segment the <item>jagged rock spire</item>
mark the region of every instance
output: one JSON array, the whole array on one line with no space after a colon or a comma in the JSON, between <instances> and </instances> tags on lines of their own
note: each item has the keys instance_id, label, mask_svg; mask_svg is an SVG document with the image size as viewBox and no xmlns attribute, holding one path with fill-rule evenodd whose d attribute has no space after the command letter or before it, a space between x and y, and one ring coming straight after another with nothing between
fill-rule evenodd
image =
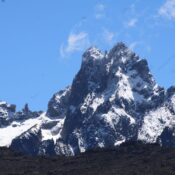
<instances>
[{"instance_id":1,"label":"jagged rock spire","mask_svg":"<svg viewBox=\"0 0 175 175\"><path fill-rule=\"evenodd\" d=\"M10 145L16 149L31 154L45 154L74 155L90 149L101 148L109 148L120 145L122 143L129 140L142 140L146 142L153 143L158 142L162 144L171 143L172 146L175 146L175 95L174 97L175 88L172 87L166 91L158 85L151 74L146 60L142 59L129 49L124 43L120 42L112 48L109 52L104 54L98 49L94 47L89 48L83 55L83 59L81 67L70 86L64 90L57 93L53 96L49 103L47 112L39 116L32 112L21 120L15 117L6 124L7 127L0 129L0 144L5 145ZM7 109L4 111L3 103L0 107L0 112L8 116L17 116L21 114L24 116L22 112L14 113ZM9 128L13 128L15 132L11 132L10 139L6 141L6 135L9 131ZM28 105L26 105L23 111L25 113L29 113ZM169 135L172 136L170 141L165 137Z\"/></svg>"}]
</instances>

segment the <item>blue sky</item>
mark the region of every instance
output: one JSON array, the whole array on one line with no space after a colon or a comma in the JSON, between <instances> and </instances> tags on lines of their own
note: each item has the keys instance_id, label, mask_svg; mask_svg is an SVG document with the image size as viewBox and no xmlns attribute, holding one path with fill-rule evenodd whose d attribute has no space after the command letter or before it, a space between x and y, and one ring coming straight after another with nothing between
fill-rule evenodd
<instances>
[{"instance_id":1,"label":"blue sky","mask_svg":"<svg viewBox=\"0 0 175 175\"><path fill-rule=\"evenodd\" d=\"M147 59L152 73L159 84L167 88L175 83L175 0L160 0L158 1L146 0L60 0L5 0L5 2L0 2L0 73L1 77L0 92L0 99L17 105L17 109L21 109L27 101L32 110L46 110L48 101L54 93L70 84L80 67L81 61L81 56L84 50L90 46L94 45L103 50L108 50L116 43L120 41L124 42L143 58Z\"/></svg>"}]
</instances>

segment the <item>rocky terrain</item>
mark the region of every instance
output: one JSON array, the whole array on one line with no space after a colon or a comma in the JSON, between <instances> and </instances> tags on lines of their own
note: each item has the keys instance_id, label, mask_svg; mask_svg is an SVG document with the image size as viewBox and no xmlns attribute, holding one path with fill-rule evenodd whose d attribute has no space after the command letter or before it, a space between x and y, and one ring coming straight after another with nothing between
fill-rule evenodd
<instances>
[{"instance_id":1,"label":"rocky terrain","mask_svg":"<svg viewBox=\"0 0 175 175\"><path fill-rule=\"evenodd\" d=\"M88 175L148 175L175 175L175 149L171 148L163 148L156 144L147 144L147 145L137 142L139 143L130 143L126 143L120 147L116 149L106 150L99 150L89 151L80 155L71 157L58 156L50 157L36 156L38 157L25 156L21 154L17 153L6 148L0 148L0 175L75 175L79 174Z\"/></svg>"},{"instance_id":2,"label":"rocky terrain","mask_svg":"<svg viewBox=\"0 0 175 175\"><path fill-rule=\"evenodd\" d=\"M95 149L100 148L107 149L116 147L123 143L131 140L136 141L140 140L146 143L158 143L162 146L166 146L175 147L175 87L173 86L166 90L157 84L149 69L147 61L142 59L131 50L123 43L117 43L110 51L105 53L94 47L89 48L83 55L81 68L73 80L72 84L66 88L54 94L48 104L48 110L45 112L33 112L29 110L27 104L24 108L22 112L15 112L15 105L10 105L5 102L0 102L0 147L9 147L20 152L32 155L63 155L70 156L75 155Z\"/></svg>"}]
</instances>

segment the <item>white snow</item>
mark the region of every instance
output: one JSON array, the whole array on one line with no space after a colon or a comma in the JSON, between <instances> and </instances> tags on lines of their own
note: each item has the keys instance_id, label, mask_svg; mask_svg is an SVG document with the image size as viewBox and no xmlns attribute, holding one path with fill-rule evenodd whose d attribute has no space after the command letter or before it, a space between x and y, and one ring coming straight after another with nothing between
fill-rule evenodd
<instances>
[{"instance_id":1,"label":"white snow","mask_svg":"<svg viewBox=\"0 0 175 175\"><path fill-rule=\"evenodd\" d=\"M139 132L138 138L139 140L143 140L147 142L152 143L156 142L157 139L161 134L166 126L168 126L170 127L173 122L174 124L175 117L174 117L166 106L163 106L154 111L152 111L146 114L146 116L144 118L144 122L142 127Z\"/></svg>"},{"instance_id":2,"label":"white snow","mask_svg":"<svg viewBox=\"0 0 175 175\"><path fill-rule=\"evenodd\" d=\"M111 61L106 65L106 70L109 74L110 69L114 62L114 59L109 60Z\"/></svg>"},{"instance_id":3,"label":"white snow","mask_svg":"<svg viewBox=\"0 0 175 175\"><path fill-rule=\"evenodd\" d=\"M112 128L115 130L115 125L117 125L121 117L127 117L129 120L131 125L136 123L135 119L133 117L126 113L124 109L122 108L118 108L114 106L109 110L110 111L106 114L102 114L102 116L104 119L110 126Z\"/></svg>"},{"instance_id":4,"label":"white snow","mask_svg":"<svg viewBox=\"0 0 175 175\"><path fill-rule=\"evenodd\" d=\"M140 77L136 76L132 78L131 79L131 74L137 74L133 71L127 73L123 73L120 67L119 68L115 75L119 78L119 82L118 80L116 81L115 79L110 82L108 86L107 90L104 94L105 98L109 98L110 102L111 102L116 99L116 96L120 97L118 98L123 98L129 101L134 101L138 103L140 103L144 101L145 100L143 95L142 95L137 92L133 91L133 89L137 89L139 91L140 90L147 87L146 85L147 85ZM137 88L137 85L139 82L140 86Z\"/></svg>"},{"instance_id":5,"label":"white snow","mask_svg":"<svg viewBox=\"0 0 175 175\"><path fill-rule=\"evenodd\" d=\"M40 117L28 119L24 121L20 122L16 121L12 122L9 126L1 128L0 129L0 147L5 146L9 147L13 139L14 139L22 134L27 134L24 136L28 137L28 136L31 132L34 133L35 133L41 128L42 124L48 122L50 120L46 115L46 113L44 113L39 116ZM47 133L46 135L43 135L43 137L47 137ZM29 133L26 131L30 130L30 132Z\"/></svg>"},{"instance_id":6,"label":"white snow","mask_svg":"<svg viewBox=\"0 0 175 175\"><path fill-rule=\"evenodd\" d=\"M105 147L104 142L98 142L98 146L101 148L104 148Z\"/></svg>"},{"instance_id":7,"label":"white snow","mask_svg":"<svg viewBox=\"0 0 175 175\"><path fill-rule=\"evenodd\" d=\"M134 124L137 122L135 120L131 115L127 114L123 108L113 108L116 114L118 114L120 116L125 116L130 120L130 124Z\"/></svg>"},{"instance_id":8,"label":"white snow","mask_svg":"<svg viewBox=\"0 0 175 175\"><path fill-rule=\"evenodd\" d=\"M8 114L7 110L5 110L5 109L0 107L0 117L5 117L6 116L7 118Z\"/></svg>"},{"instance_id":9,"label":"white snow","mask_svg":"<svg viewBox=\"0 0 175 175\"><path fill-rule=\"evenodd\" d=\"M11 118L13 116L14 112L9 111L6 107L4 107L0 106L0 117L3 118ZM9 105L5 102L2 102L1 105L4 104ZM7 105L7 107L8 107L8 106Z\"/></svg>"},{"instance_id":10,"label":"white snow","mask_svg":"<svg viewBox=\"0 0 175 175\"><path fill-rule=\"evenodd\" d=\"M98 49L94 47L92 47L90 48L86 51L90 53L90 57L92 60L92 57L95 61L96 60L104 58L104 54ZM88 58L87 57L83 57L83 61L86 61Z\"/></svg>"},{"instance_id":11,"label":"white snow","mask_svg":"<svg viewBox=\"0 0 175 175\"><path fill-rule=\"evenodd\" d=\"M51 128L47 129L41 129L42 137L42 141L49 140L53 140L55 144L57 140L61 137L61 133L65 118L64 118L62 119L57 120L58 124L57 122L57 125L50 129Z\"/></svg>"},{"instance_id":12,"label":"white snow","mask_svg":"<svg viewBox=\"0 0 175 175\"><path fill-rule=\"evenodd\" d=\"M5 102L5 101L0 101L0 105L8 104Z\"/></svg>"},{"instance_id":13,"label":"white snow","mask_svg":"<svg viewBox=\"0 0 175 175\"><path fill-rule=\"evenodd\" d=\"M105 101L103 96L99 97L97 97L95 98L90 106L91 108L92 106L94 113L98 107L99 106L105 102L103 101Z\"/></svg>"},{"instance_id":14,"label":"white snow","mask_svg":"<svg viewBox=\"0 0 175 175\"><path fill-rule=\"evenodd\" d=\"M124 138L120 140L118 140L116 141L114 145L114 146L118 146L125 142L127 140Z\"/></svg>"},{"instance_id":15,"label":"white snow","mask_svg":"<svg viewBox=\"0 0 175 175\"><path fill-rule=\"evenodd\" d=\"M75 134L78 140L78 145L81 153L82 153L86 151L85 142L84 144L84 139L83 138L80 130L76 129L73 133Z\"/></svg>"},{"instance_id":16,"label":"white snow","mask_svg":"<svg viewBox=\"0 0 175 175\"><path fill-rule=\"evenodd\" d=\"M105 100L103 96L101 95L97 95L94 93L89 93L84 100L84 103L82 104L80 109L82 114L86 113L87 109L87 108L91 107L93 109L93 113L97 110L98 106L99 106L104 103Z\"/></svg>"},{"instance_id":17,"label":"white snow","mask_svg":"<svg viewBox=\"0 0 175 175\"><path fill-rule=\"evenodd\" d=\"M84 102L81 106L80 110L82 114L86 113L87 109L89 106L91 102L94 97L95 94L93 92L92 94L88 94L84 100Z\"/></svg>"},{"instance_id":18,"label":"white snow","mask_svg":"<svg viewBox=\"0 0 175 175\"><path fill-rule=\"evenodd\" d=\"M59 144L55 146L55 150L58 155L63 155L61 154L65 155L74 156L75 154L73 149L71 145L69 144L64 144L63 142L59 142Z\"/></svg>"},{"instance_id":19,"label":"white snow","mask_svg":"<svg viewBox=\"0 0 175 175\"><path fill-rule=\"evenodd\" d=\"M40 118L35 118L37 119L29 119L21 123L15 122L14 121L11 125L4 128L0 128L0 145L1 147L5 146L9 147L13 139L14 139L19 136L23 133L25 132L36 125L40 125L42 121ZM17 125L16 126L16 127L13 126Z\"/></svg>"},{"instance_id":20,"label":"white snow","mask_svg":"<svg viewBox=\"0 0 175 175\"><path fill-rule=\"evenodd\" d=\"M66 96L66 95L70 90L72 88L69 87L68 86L62 94L57 94L55 98L57 103L60 103L61 98L65 96Z\"/></svg>"},{"instance_id":21,"label":"white snow","mask_svg":"<svg viewBox=\"0 0 175 175\"><path fill-rule=\"evenodd\" d=\"M102 114L102 118L108 123L111 128L115 130L115 123L116 125L119 121L119 116L115 113L110 110L107 114Z\"/></svg>"},{"instance_id":22,"label":"white snow","mask_svg":"<svg viewBox=\"0 0 175 175\"><path fill-rule=\"evenodd\" d=\"M129 101L134 99L132 91L132 88L129 82L129 77L126 75L122 73L121 68L118 68L120 69L116 72L116 76L119 77L120 80L119 81L117 85L117 89L116 87L118 95L120 97L121 99L121 97L126 99L129 100Z\"/></svg>"},{"instance_id":23,"label":"white snow","mask_svg":"<svg viewBox=\"0 0 175 175\"><path fill-rule=\"evenodd\" d=\"M29 130L23 133L23 135L25 138L29 138L31 133L33 134L37 134L40 128L40 124L35 124L37 125L32 126Z\"/></svg>"},{"instance_id":24,"label":"white snow","mask_svg":"<svg viewBox=\"0 0 175 175\"><path fill-rule=\"evenodd\" d=\"M130 71L126 73L122 73L121 69L119 67L119 69L116 73L116 77L117 75L120 79L119 84L118 82L117 92L120 98L123 98L128 100L129 101L133 100L134 101L138 103L142 103L145 99L144 96L138 93L139 91L145 89L149 87L148 83L144 81L143 80L138 74L136 71ZM132 90L135 89L138 91L138 92Z\"/></svg>"},{"instance_id":25,"label":"white snow","mask_svg":"<svg viewBox=\"0 0 175 175\"><path fill-rule=\"evenodd\" d=\"M8 126L3 128L0 128L0 146L10 146L12 140L21 135L25 133L25 137L28 137L31 132L34 133L35 133L40 129L41 129L42 139L42 141L46 140L50 140L53 139L56 144L56 140L60 138L61 129L62 129L64 123L64 119L60 119L54 120L51 119L46 116L46 113L43 113L42 115L37 118L31 119L26 120L22 122L19 122L15 121L11 123L12 124ZM52 122L52 121L56 121L57 123L55 126L50 129L42 129L42 124ZM29 130L30 130L30 132L26 132Z\"/></svg>"}]
</instances>

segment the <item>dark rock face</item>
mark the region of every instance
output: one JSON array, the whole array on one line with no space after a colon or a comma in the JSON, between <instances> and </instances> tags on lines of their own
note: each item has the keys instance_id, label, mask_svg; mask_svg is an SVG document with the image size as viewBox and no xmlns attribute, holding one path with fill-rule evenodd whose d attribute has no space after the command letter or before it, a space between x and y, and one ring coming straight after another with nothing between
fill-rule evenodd
<instances>
[{"instance_id":1,"label":"dark rock face","mask_svg":"<svg viewBox=\"0 0 175 175\"><path fill-rule=\"evenodd\" d=\"M134 53L127 48L123 43L119 43L107 54L102 54L97 48L90 48L83 55L83 62L80 70L73 81L70 92L70 95L68 99L68 103L64 125L61 133L64 144L71 146L75 154L90 149L98 147L112 147L128 140L138 140L139 130L142 126L144 117L146 112L153 110L164 104L165 98L165 90L157 85L149 71L147 60L142 60Z\"/></svg>"},{"instance_id":2,"label":"dark rock face","mask_svg":"<svg viewBox=\"0 0 175 175\"><path fill-rule=\"evenodd\" d=\"M124 43L118 43L107 53L102 53L99 49L92 47L87 50L83 55L82 65L79 71L73 80L72 85L54 95L49 102L46 114L37 113L31 112L26 105L23 112L14 113L18 125L23 126L24 132L13 139L11 146L16 149L31 154L47 154L74 155L95 148L109 148L117 146L124 142L131 140L141 140L145 142L152 143L158 142L164 145L175 145L174 135L175 121L175 88L171 87L166 91L156 83L150 72L147 61L141 58L130 50ZM27 126L35 127L34 132Z\"/></svg>"},{"instance_id":3,"label":"dark rock face","mask_svg":"<svg viewBox=\"0 0 175 175\"><path fill-rule=\"evenodd\" d=\"M70 99L70 105L74 106L74 111L72 112L68 109L62 132L62 138L66 144L72 145L75 153L82 152L82 149L91 149L97 147L112 147L130 139L135 140L137 139L137 134L146 110L156 108L159 104L153 102L156 101L164 99L164 95L161 95L161 88L157 86L149 70L148 65L146 60L141 60L122 43L119 43L110 51L108 55L101 55L98 49L88 50L84 55L84 60L82 63L82 67L74 80L72 85ZM79 143L82 138L82 145ZM153 95L156 91L157 95Z\"/></svg>"},{"instance_id":4,"label":"dark rock face","mask_svg":"<svg viewBox=\"0 0 175 175\"><path fill-rule=\"evenodd\" d=\"M172 87L168 88L167 93L167 98L168 98L172 97L175 93L175 86L170 86Z\"/></svg>"},{"instance_id":5,"label":"dark rock face","mask_svg":"<svg viewBox=\"0 0 175 175\"><path fill-rule=\"evenodd\" d=\"M7 126L12 120L12 118L14 114L16 111L16 107L17 106L8 104L5 102L0 102L0 127Z\"/></svg>"},{"instance_id":6,"label":"dark rock face","mask_svg":"<svg viewBox=\"0 0 175 175\"><path fill-rule=\"evenodd\" d=\"M11 145L11 149L12 148L17 151L23 153L30 155L37 155L39 153L39 149L40 141L39 137L31 133L29 136L25 137L25 135L20 136L13 140Z\"/></svg>"},{"instance_id":7,"label":"dark rock face","mask_svg":"<svg viewBox=\"0 0 175 175\"><path fill-rule=\"evenodd\" d=\"M25 107L22 112L16 112L16 105L7 104L6 102L0 102L0 127L6 126L10 124L14 121L20 121L25 120L31 118L36 118L40 115L41 115L42 112L41 111L39 112L33 112L29 110L28 105L26 106Z\"/></svg>"},{"instance_id":8,"label":"dark rock face","mask_svg":"<svg viewBox=\"0 0 175 175\"><path fill-rule=\"evenodd\" d=\"M68 86L66 89L58 92L59 93L54 94L54 95L49 102L48 107L47 114L48 116L53 118L55 117L64 118L68 104L69 101L68 101L70 94L70 89Z\"/></svg>"},{"instance_id":9,"label":"dark rock face","mask_svg":"<svg viewBox=\"0 0 175 175\"><path fill-rule=\"evenodd\" d=\"M175 140L174 133L175 135L174 130L174 128L172 128L166 127L163 131L162 133L158 138L157 142L164 147L175 147Z\"/></svg>"}]
</instances>

